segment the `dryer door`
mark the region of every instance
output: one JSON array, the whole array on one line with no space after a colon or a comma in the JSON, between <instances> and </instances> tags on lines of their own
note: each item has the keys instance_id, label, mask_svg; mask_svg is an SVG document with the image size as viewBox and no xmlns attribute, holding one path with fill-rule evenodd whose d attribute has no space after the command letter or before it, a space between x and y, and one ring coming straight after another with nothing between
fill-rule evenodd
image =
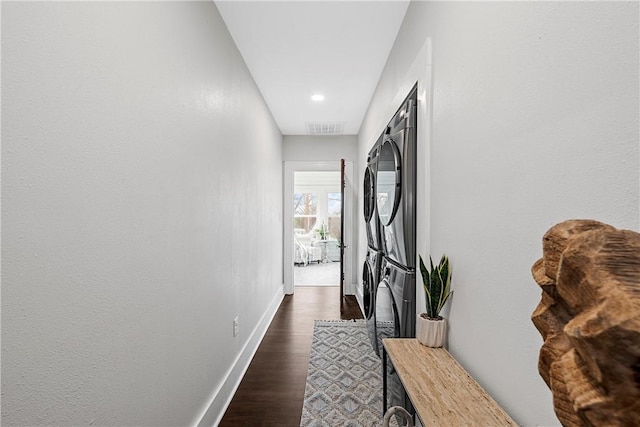
<instances>
[{"instance_id":1,"label":"dryer door","mask_svg":"<svg viewBox=\"0 0 640 427\"><path fill-rule=\"evenodd\" d=\"M405 244L404 214L403 209L404 204L402 190L403 185L402 178L402 170L400 150L394 140L398 136L403 137L403 132L387 137L380 150L376 182L377 210L381 225L381 245L387 257L401 265L408 265Z\"/></svg>"},{"instance_id":2,"label":"dryer door","mask_svg":"<svg viewBox=\"0 0 640 427\"><path fill-rule=\"evenodd\" d=\"M368 247L376 249L379 249L379 233L377 225L378 218L374 216L376 204L375 195L376 188L375 187L375 177L370 166L365 169L364 180L364 187L363 191L364 199L364 217L365 221Z\"/></svg>"},{"instance_id":3,"label":"dryer door","mask_svg":"<svg viewBox=\"0 0 640 427\"><path fill-rule=\"evenodd\" d=\"M389 226L392 222L400 204L401 192L401 158L399 149L392 139L387 139L382 145L379 152L377 173L376 176L376 190L377 210L380 221L383 226Z\"/></svg>"}]
</instances>

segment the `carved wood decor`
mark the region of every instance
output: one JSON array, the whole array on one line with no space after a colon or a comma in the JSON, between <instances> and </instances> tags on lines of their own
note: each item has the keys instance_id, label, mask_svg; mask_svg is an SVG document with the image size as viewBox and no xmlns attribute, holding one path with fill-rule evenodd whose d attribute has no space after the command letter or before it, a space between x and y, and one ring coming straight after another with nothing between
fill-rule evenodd
<instances>
[{"instance_id":1,"label":"carved wood decor","mask_svg":"<svg viewBox=\"0 0 640 427\"><path fill-rule=\"evenodd\" d=\"M543 257L532 266L533 277L542 289L542 300L532 315L532 321L544 339L539 358L539 373L552 391L555 413L563 426L640 426L640 234L591 220L569 220L553 226L543 237Z\"/></svg>"}]
</instances>

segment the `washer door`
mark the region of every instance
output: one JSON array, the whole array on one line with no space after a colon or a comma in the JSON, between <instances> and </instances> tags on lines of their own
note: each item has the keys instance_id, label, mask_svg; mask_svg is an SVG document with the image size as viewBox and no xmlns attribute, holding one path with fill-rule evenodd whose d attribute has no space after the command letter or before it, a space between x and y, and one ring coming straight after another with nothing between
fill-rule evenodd
<instances>
[{"instance_id":1,"label":"washer door","mask_svg":"<svg viewBox=\"0 0 640 427\"><path fill-rule=\"evenodd\" d=\"M374 316L375 326L375 345L374 349L380 357L382 354L382 340L386 338L392 338L400 336L398 317L396 304L387 279L383 279L377 287L375 298Z\"/></svg>"},{"instance_id":2,"label":"washer door","mask_svg":"<svg viewBox=\"0 0 640 427\"><path fill-rule=\"evenodd\" d=\"M388 276L389 287L395 303L394 308L396 326L396 331L399 337L415 337L416 307L415 297L416 291L416 272L404 269L389 263L385 272Z\"/></svg>"},{"instance_id":3,"label":"washer door","mask_svg":"<svg viewBox=\"0 0 640 427\"><path fill-rule=\"evenodd\" d=\"M379 152L378 163L378 167L376 177L376 195L378 216L382 225L387 226L392 222L399 207L401 195L401 159L399 149L392 139L387 139L382 145Z\"/></svg>"},{"instance_id":4,"label":"washer door","mask_svg":"<svg viewBox=\"0 0 640 427\"><path fill-rule=\"evenodd\" d=\"M369 319L373 316L373 312L372 308L373 298L372 293L375 285L374 280L374 276L368 259L364 262L362 275L363 291L363 299L364 311L365 319Z\"/></svg>"}]
</instances>

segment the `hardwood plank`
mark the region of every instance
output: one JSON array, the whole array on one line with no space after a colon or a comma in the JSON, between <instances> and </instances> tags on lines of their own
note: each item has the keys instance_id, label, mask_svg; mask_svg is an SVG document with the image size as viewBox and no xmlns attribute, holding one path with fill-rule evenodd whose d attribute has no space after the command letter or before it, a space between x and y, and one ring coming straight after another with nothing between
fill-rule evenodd
<instances>
[{"instance_id":1,"label":"hardwood plank","mask_svg":"<svg viewBox=\"0 0 640 427\"><path fill-rule=\"evenodd\" d=\"M361 319L363 317L355 297L346 297L343 302L343 313L340 314L339 287L296 287L294 295L285 296L242 381L221 421L220 426L276 426L280 427L299 426L303 404L310 350L312 341L314 320Z\"/></svg>"}]
</instances>

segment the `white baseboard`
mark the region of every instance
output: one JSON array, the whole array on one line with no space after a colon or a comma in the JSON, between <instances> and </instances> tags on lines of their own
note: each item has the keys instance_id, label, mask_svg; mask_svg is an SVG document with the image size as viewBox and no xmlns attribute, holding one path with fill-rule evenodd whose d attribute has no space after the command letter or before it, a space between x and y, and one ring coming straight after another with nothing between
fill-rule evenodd
<instances>
[{"instance_id":1,"label":"white baseboard","mask_svg":"<svg viewBox=\"0 0 640 427\"><path fill-rule=\"evenodd\" d=\"M357 285L352 283L345 283L344 286L344 294L347 295L355 295L356 293Z\"/></svg>"},{"instance_id":2,"label":"white baseboard","mask_svg":"<svg viewBox=\"0 0 640 427\"><path fill-rule=\"evenodd\" d=\"M195 426L202 427L217 426L220 422L253 358L268 328L284 297L284 286L281 286L277 292L268 308L260 320L228 372L228 373L220 388L214 392L210 403L202 415L196 418Z\"/></svg>"}]
</instances>

